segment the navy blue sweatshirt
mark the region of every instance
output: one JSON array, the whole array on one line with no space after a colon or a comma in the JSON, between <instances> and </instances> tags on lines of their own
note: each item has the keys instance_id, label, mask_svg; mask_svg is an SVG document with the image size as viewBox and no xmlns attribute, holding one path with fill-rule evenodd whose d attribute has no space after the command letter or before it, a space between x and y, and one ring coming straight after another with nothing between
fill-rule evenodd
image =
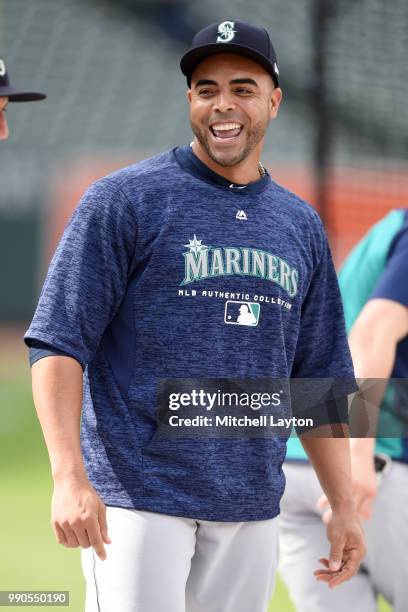
<instances>
[{"instance_id":1,"label":"navy blue sweatshirt","mask_svg":"<svg viewBox=\"0 0 408 612\"><path fill-rule=\"evenodd\" d=\"M105 504L207 520L224 521L262 520L277 516L285 481L281 467L291 426L283 436L247 435L242 427L238 435L157 436L163 418L163 393L192 390L204 381L252 381L283 380L293 378L342 379L342 394L354 390L354 378L336 275L322 223L312 207L267 176L246 186L234 185L205 166L188 147L180 147L116 172L94 183L85 194L70 219L50 265L34 317L23 339L32 348L31 361L44 355L44 346L77 359L84 369L84 393L81 427L81 445L88 476ZM197 406L196 413L208 416L210 409ZM183 405L171 414L183 415Z\"/></svg>"}]
</instances>

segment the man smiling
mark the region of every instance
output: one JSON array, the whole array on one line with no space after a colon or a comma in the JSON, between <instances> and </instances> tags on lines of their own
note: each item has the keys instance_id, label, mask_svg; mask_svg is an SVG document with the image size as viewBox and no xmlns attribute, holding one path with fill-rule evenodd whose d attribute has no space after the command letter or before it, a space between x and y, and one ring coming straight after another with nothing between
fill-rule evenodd
<instances>
[{"instance_id":1,"label":"man smiling","mask_svg":"<svg viewBox=\"0 0 408 612\"><path fill-rule=\"evenodd\" d=\"M187 79L193 142L121 170L96 182L85 194L71 218L52 261L32 323L25 335L32 365L34 400L49 452L54 483L52 522L57 541L68 547L82 547L82 563L87 585L86 612L265 612L272 593L276 568L279 504L284 488L283 464L287 436L247 435L242 428L236 436L212 436L204 427L192 436L162 436L162 406L168 407L172 394L229 390L236 381L258 393L263 380L297 378L344 379L346 384L334 383L332 391L342 397L356 389L336 277L322 223L313 208L273 181L259 159L268 125L276 117L282 97L274 48L265 29L235 21L222 21L199 32L180 64ZM351 491L348 438L309 437L306 428L298 431L334 512L327 531L331 551L318 574L333 588L356 573L365 549ZM335 417L317 418L319 426L331 422L346 428L348 412L343 403ZM186 279L195 281L191 292L180 288ZM236 319L252 311L251 321ZM227 418L235 418L237 407L233 406ZM179 409L181 419L192 407ZM305 409L301 417L316 417ZM269 408L275 417L280 406ZM199 406L191 417L203 414ZM281 385L275 391L284 396Z\"/></svg>"},{"instance_id":2,"label":"man smiling","mask_svg":"<svg viewBox=\"0 0 408 612\"><path fill-rule=\"evenodd\" d=\"M192 147L198 158L215 171L219 171L219 167L228 168L224 175L233 181L238 178L240 183L248 183L259 178L259 159L265 134L270 120L276 117L282 96L281 88L274 86L273 78L263 67L251 59L228 53L221 53L204 59L194 71L194 87L188 91L188 97L191 107L191 125L196 138ZM218 105L214 106L214 97L221 97ZM238 99L238 103L230 104L233 98ZM241 74L252 74L243 78Z\"/></svg>"}]
</instances>

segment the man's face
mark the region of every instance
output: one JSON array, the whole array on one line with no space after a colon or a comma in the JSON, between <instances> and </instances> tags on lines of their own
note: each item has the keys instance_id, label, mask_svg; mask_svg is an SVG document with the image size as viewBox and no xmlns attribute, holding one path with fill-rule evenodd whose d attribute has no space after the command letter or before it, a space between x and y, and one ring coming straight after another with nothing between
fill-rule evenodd
<instances>
[{"instance_id":1,"label":"man's face","mask_svg":"<svg viewBox=\"0 0 408 612\"><path fill-rule=\"evenodd\" d=\"M9 133L7 121L5 116L5 112L4 112L7 106L8 102L8 97L0 97L0 140L4 140L8 138Z\"/></svg>"},{"instance_id":2,"label":"man's face","mask_svg":"<svg viewBox=\"0 0 408 612\"><path fill-rule=\"evenodd\" d=\"M187 94L190 105L190 120L192 129L198 141L209 157L218 164L225 167L237 165L255 151L260 154L265 134L270 120L276 117L282 94L280 88L275 88L272 78L261 65L243 56L225 53L209 57L199 64L192 76L190 89Z\"/></svg>"}]
</instances>

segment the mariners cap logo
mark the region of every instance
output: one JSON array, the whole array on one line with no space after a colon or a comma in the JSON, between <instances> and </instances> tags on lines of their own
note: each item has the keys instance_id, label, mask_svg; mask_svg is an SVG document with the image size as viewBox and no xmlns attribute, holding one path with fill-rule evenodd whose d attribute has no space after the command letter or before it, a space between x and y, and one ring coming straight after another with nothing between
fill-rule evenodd
<instances>
[{"instance_id":1,"label":"mariners cap logo","mask_svg":"<svg viewBox=\"0 0 408 612\"><path fill-rule=\"evenodd\" d=\"M6 67L4 62L1 58L0 61L0 76L4 76L6 73Z\"/></svg>"},{"instance_id":2,"label":"mariners cap logo","mask_svg":"<svg viewBox=\"0 0 408 612\"><path fill-rule=\"evenodd\" d=\"M236 31L234 30L235 22L231 21L226 21L219 24L218 29L218 36L216 40L217 43L227 43L233 40L235 36Z\"/></svg>"}]
</instances>

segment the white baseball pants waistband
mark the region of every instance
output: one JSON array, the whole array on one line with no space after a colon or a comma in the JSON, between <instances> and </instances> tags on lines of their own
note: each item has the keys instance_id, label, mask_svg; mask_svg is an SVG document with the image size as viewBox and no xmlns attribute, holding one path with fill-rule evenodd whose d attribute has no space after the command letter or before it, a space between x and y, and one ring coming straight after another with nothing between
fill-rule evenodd
<instances>
[{"instance_id":1,"label":"white baseball pants waistband","mask_svg":"<svg viewBox=\"0 0 408 612\"><path fill-rule=\"evenodd\" d=\"M102 562L91 548L81 550L81 560L86 583L85 612L179 612L266 612L273 592L278 561L278 517L270 520L247 522L218 522L190 519L143 511L107 506L108 533L113 543L106 546L107 559Z\"/></svg>"}]
</instances>

